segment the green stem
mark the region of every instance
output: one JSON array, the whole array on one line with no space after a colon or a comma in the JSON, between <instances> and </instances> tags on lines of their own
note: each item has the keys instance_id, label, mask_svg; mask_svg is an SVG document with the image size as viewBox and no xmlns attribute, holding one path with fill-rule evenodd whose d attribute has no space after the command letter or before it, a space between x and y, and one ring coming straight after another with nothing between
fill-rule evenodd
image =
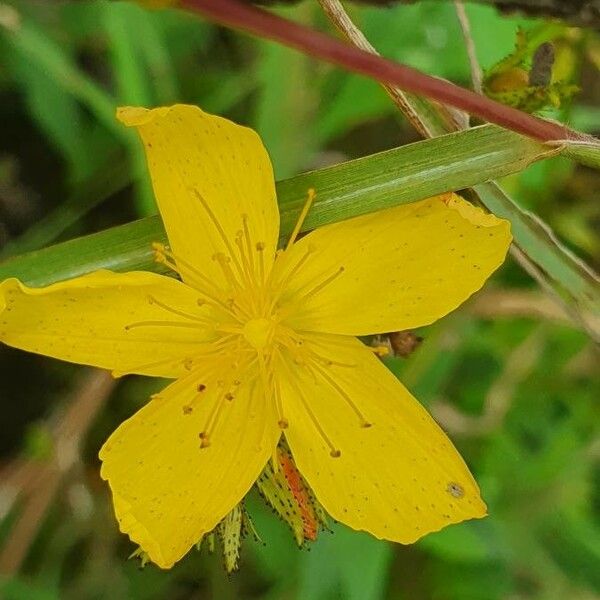
<instances>
[{"instance_id":1,"label":"green stem","mask_svg":"<svg viewBox=\"0 0 600 600\"><path fill-rule=\"evenodd\" d=\"M546 121L500 103L444 80L424 74L412 68L378 56L259 8L243 4L236 0L182 0L180 5L189 10L199 12L211 20L229 27L241 30L260 37L273 40L347 69L365 75L385 84L395 85L406 91L423 96L462 110L470 114L541 141L583 139L581 134L573 131L558 123Z\"/></svg>"},{"instance_id":2,"label":"green stem","mask_svg":"<svg viewBox=\"0 0 600 600\"><path fill-rule=\"evenodd\" d=\"M419 142L324 169L307 173L279 182L277 187L281 216L281 235L288 236L305 200L308 188L316 188L317 199L304 224L306 230L359 215L411 202L450 190L458 190L521 170L531 163L549 156L554 152L545 146L509 131L487 125L425 141ZM29 285L41 286L103 268L121 271L140 269L158 270L151 248L152 242L167 239L159 217L152 217L9 259L0 264L0 278L17 277Z\"/></svg>"}]
</instances>

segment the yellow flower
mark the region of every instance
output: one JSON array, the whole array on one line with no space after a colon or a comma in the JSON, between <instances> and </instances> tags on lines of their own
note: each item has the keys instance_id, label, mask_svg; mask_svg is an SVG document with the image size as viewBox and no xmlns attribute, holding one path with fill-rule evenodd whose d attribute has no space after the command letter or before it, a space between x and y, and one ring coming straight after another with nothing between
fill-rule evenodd
<instances>
[{"instance_id":1,"label":"yellow flower","mask_svg":"<svg viewBox=\"0 0 600 600\"><path fill-rule=\"evenodd\" d=\"M241 501L274 453L283 433L297 465L321 504L336 520L384 539L408 544L447 525L487 514L476 483L450 441L425 410L356 336L406 329L433 323L469 297L503 261L510 241L509 224L479 210L452 193L323 227L278 252L279 218L271 163L259 138L253 131L189 105L154 109L122 108L117 115L126 125L136 127L144 143L156 197L171 246L155 245L157 259L179 274L180 280L148 272L117 273L101 271L39 289L30 289L14 278L0 284L0 339L7 344L54 357L113 370L116 375L130 373L171 378L176 380L113 433L100 452L103 477L110 483L119 527L161 567L169 568Z\"/></svg>"}]
</instances>

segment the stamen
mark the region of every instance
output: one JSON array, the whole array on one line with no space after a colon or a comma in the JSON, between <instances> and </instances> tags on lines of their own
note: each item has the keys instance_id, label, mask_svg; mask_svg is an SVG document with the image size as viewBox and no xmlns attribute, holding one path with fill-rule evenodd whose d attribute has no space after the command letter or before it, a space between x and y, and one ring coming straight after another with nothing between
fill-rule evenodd
<instances>
[{"instance_id":1,"label":"stamen","mask_svg":"<svg viewBox=\"0 0 600 600\"><path fill-rule=\"evenodd\" d=\"M199 271L187 261L179 256L174 254L168 247L160 243L156 242L152 244L152 246L155 252L155 259L157 262L161 262L182 276L181 267L188 271L195 278L197 278L205 284L213 288L214 291L218 292L219 290L211 280ZM212 297L207 294L207 297Z\"/></svg>"},{"instance_id":2,"label":"stamen","mask_svg":"<svg viewBox=\"0 0 600 600\"><path fill-rule=\"evenodd\" d=\"M279 383L274 375L274 371L271 364L267 365L267 359L269 362L273 360L273 354L266 357L261 353L256 353L256 359L259 365L259 373L262 384L266 394L266 401L269 402L274 398L278 420L279 429L287 429L288 422L284 415L283 410Z\"/></svg>"},{"instance_id":3,"label":"stamen","mask_svg":"<svg viewBox=\"0 0 600 600\"><path fill-rule=\"evenodd\" d=\"M232 316L237 319L236 315L231 310L218 296L220 291L213 282L201 273L189 263L183 259L175 255L163 244L157 243L152 244L156 254L155 260L177 273L184 279L182 268L189 272L188 281L197 291L209 300L208 304L212 304L224 309ZM199 282L210 286L217 293L208 292ZM198 304L201 305L199 300Z\"/></svg>"},{"instance_id":4,"label":"stamen","mask_svg":"<svg viewBox=\"0 0 600 600\"><path fill-rule=\"evenodd\" d=\"M357 367L355 363L349 363L333 360L315 351L311 344L305 346L303 339L297 333L297 332L283 325L279 325L280 331L293 341L296 350L305 352L309 358L319 362L324 365L329 366L335 366L349 368Z\"/></svg>"},{"instance_id":5,"label":"stamen","mask_svg":"<svg viewBox=\"0 0 600 600\"><path fill-rule=\"evenodd\" d=\"M143 371L171 363L177 363L181 361L181 357L173 357L171 358L165 359L131 367L126 369L114 370L113 369L111 373L114 378L118 378L123 376L128 373L135 373Z\"/></svg>"},{"instance_id":6,"label":"stamen","mask_svg":"<svg viewBox=\"0 0 600 600\"><path fill-rule=\"evenodd\" d=\"M258 254L259 276L261 285L264 285L265 281L264 257L265 246L264 242L256 242L256 250Z\"/></svg>"},{"instance_id":7,"label":"stamen","mask_svg":"<svg viewBox=\"0 0 600 600\"><path fill-rule=\"evenodd\" d=\"M367 346L367 348L371 350L375 355L381 358L382 357L387 356L390 354L390 350L388 346L381 344L374 346Z\"/></svg>"},{"instance_id":8,"label":"stamen","mask_svg":"<svg viewBox=\"0 0 600 600\"><path fill-rule=\"evenodd\" d=\"M205 329L207 328L199 323L188 323L173 321L156 321L151 320L147 321L143 321L137 322L131 324L125 325L124 329L128 331L135 328L144 327L160 327L165 326L186 328Z\"/></svg>"},{"instance_id":9,"label":"stamen","mask_svg":"<svg viewBox=\"0 0 600 600\"><path fill-rule=\"evenodd\" d=\"M246 243L246 250L251 269L252 274L254 274L254 263L251 238L248 225L249 218L247 214L243 214L242 217L244 236Z\"/></svg>"},{"instance_id":10,"label":"stamen","mask_svg":"<svg viewBox=\"0 0 600 600\"><path fill-rule=\"evenodd\" d=\"M200 448L205 448L210 446L211 437L215 430L218 423L224 407L229 403L235 400L235 390L241 385L241 381L235 377L246 370L252 361L247 360L241 363L237 362L232 363L231 367L232 373L228 376L227 380L218 380L217 385L221 390L210 413L205 426L199 435L201 442ZM199 389L203 384L197 388L199 392L198 398L201 396L206 388Z\"/></svg>"},{"instance_id":11,"label":"stamen","mask_svg":"<svg viewBox=\"0 0 600 600\"><path fill-rule=\"evenodd\" d=\"M296 223L285 249L286 251L292 246L296 239L316 196L315 188L309 188L308 193L307 199L299 216Z\"/></svg>"},{"instance_id":12,"label":"stamen","mask_svg":"<svg viewBox=\"0 0 600 600\"><path fill-rule=\"evenodd\" d=\"M190 314L185 312L178 309L173 308L161 302L151 295L148 296L150 304L154 304L173 314L192 320L202 322L209 323L213 322L211 320L205 317Z\"/></svg>"},{"instance_id":13,"label":"stamen","mask_svg":"<svg viewBox=\"0 0 600 600\"><path fill-rule=\"evenodd\" d=\"M210 219L215 227L235 265L239 273L242 274L242 270L238 261L235 255L234 250L223 228L210 207L201 194L196 189L192 189L199 201L206 211Z\"/></svg>"},{"instance_id":14,"label":"stamen","mask_svg":"<svg viewBox=\"0 0 600 600\"><path fill-rule=\"evenodd\" d=\"M242 289L240 283L229 265L231 258L227 256L221 252L219 252L214 254L212 258L218 263L222 270L226 280L231 286L234 289L238 291Z\"/></svg>"},{"instance_id":15,"label":"stamen","mask_svg":"<svg viewBox=\"0 0 600 600\"><path fill-rule=\"evenodd\" d=\"M321 367L317 363L313 362L308 368L314 369L331 385L346 402L357 416L361 427L366 428L370 428L373 424L367 421L362 413L355 403L350 397L332 377Z\"/></svg>"},{"instance_id":16,"label":"stamen","mask_svg":"<svg viewBox=\"0 0 600 600\"><path fill-rule=\"evenodd\" d=\"M211 443L210 440L212 434L218 422L219 418L226 403L225 400L226 400L225 395L217 398L207 420L205 428L198 434L201 441L200 448L205 448L209 447Z\"/></svg>"},{"instance_id":17,"label":"stamen","mask_svg":"<svg viewBox=\"0 0 600 600\"><path fill-rule=\"evenodd\" d=\"M303 406L314 426L324 442L330 448L330 457L337 458L341 456L341 451L335 447L321 426L316 416L310 407L301 388L297 382L292 371L286 363L290 375L289 380L290 383L294 388L300 399ZM285 362L282 356L282 363Z\"/></svg>"},{"instance_id":18,"label":"stamen","mask_svg":"<svg viewBox=\"0 0 600 600\"><path fill-rule=\"evenodd\" d=\"M274 392L276 408L277 413L278 417L278 425L280 429L284 430L289 427L289 423L287 419L284 415L281 393L279 382L277 379L274 379Z\"/></svg>"},{"instance_id":19,"label":"stamen","mask_svg":"<svg viewBox=\"0 0 600 600\"><path fill-rule=\"evenodd\" d=\"M337 271L328 277L323 281L308 291L303 294L293 298L284 307L279 313L279 319L284 319L288 316L295 310L297 306L324 289L328 285L331 283L345 271L345 266L340 266ZM277 295L272 301L271 310L274 310L275 304L279 298Z\"/></svg>"},{"instance_id":20,"label":"stamen","mask_svg":"<svg viewBox=\"0 0 600 600\"><path fill-rule=\"evenodd\" d=\"M293 334L293 331L284 326L280 326L280 335L278 339L280 345L288 349L293 359L295 364L303 366L306 362L302 354L304 354L301 340L297 340Z\"/></svg>"},{"instance_id":21,"label":"stamen","mask_svg":"<svg viewBox=\"0 0 600 600\"><path fill-rule=\"evenodd\" d=\"M306 262L311 254L315 251L314 246L309 246L303 256L281 280L277 284L271 291L272 299L269 311L272 313L277 302L290 281ZM276 269L272 269L270 279L271 279Z\"/></svg>"},{"instance_id":22,"label":"stamen","mask_svg":"<svg viewBox=\"0 0 600 600\"><path fill-rule=\"evenodd\" d=\"M242 335L243 333L243 327L235 327L223 326L219 324L219 325L216 326L215 330L219 332L232 334L237 336L238 335Z\"/></svg>"},{"instance_id":23,"label":"stamen","mask_svg":"<svg viewBox=\"0 0 600 600\"><path fill-rule=\"evenodd\" d=\"M251 285L254 279L254 267L249 264L252 259L252 255L248 256L244 242L243 238L244 234L241 230L237 232L235 242L238 248L241 260L242 261L243 273L245 275L246 283L249 285Z\"/></svg>"},{"instance_id":24,"label":"stamen","mask_svg":"<svg viewBox=\"0 0 600 600\"><path fill-rule=\"evenodd\" d=\"M328 285L331 283L340 275L345 271L345 266L340 266L338 270L334 273L328 277L322 282L301 296L298 300L305 300L316 294L324 289Z\"/></svg>"}]
</instances>

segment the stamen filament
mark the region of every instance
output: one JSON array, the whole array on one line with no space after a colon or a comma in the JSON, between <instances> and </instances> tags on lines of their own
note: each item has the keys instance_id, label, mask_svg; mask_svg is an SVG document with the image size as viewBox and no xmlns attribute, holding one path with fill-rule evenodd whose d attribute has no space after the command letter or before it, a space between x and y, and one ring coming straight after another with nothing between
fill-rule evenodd
<instances>
[{"instance_id":1,"label":"stamen filament","mask_svg":"<svg viewBox=\"0 0 600 600\"><path fill-rule=\"evenodd\" d=\"M324 289L328 285L334 281L334 280L345 271L345 266L340 266L336 272L329 276L323 281L303 294L291 299L290 303L285 305L284 309L280 311L279 318L283 319L290 315L289 314L293 312L297 306ZM275 308L273 303L271 311Z\"/></svg>"},{"instance_id":2,"label":"stamen filament","mask_svg":"<svg viewBox=\"0 0 600 600\"><path fill-rule=\"evenodd\" d=\"M214 254L213 258L220 266L227 281L233 289L240 291L242 287L240 283L230 267L229 262L231 259L221 252Z\"/></svg>"},{"instance_id":3,"label":"stamen filament","mask_svg":"<svg viewBox=\"0 0 600 600\"><path fill-rule=\"evenodd\" d=\"M216 331L220 332L233 334L237 336L243 334L243 328L241 327L236 327L220 326L221 325L217 326Z\"/></svg>"},{"instance_id":4,"label":"stamen filament","mask_svg":"<svg viewBox=\"0 0 600 600\"><path fill-rule=\"evenodd\" d=\"M156 327L166 326L173 327L192 328L201 329L205 329L207 328L199 323L185 323L185 322L149 320L150 321L142 321L129 324L125 326L125 330L128 331L135 328L142 327L149 327L147 326Z\"/></svg>"},{"instance_id":5,"label":"stamen filament","mask_svg":"<svg viewBox=\"0 0 600 600\"><path fill-rule=\"evenodd\" d=\"M328 277L322 282L301 296L298 300L305 300L321 291L328 285L331 283L340 275L345 271L345 266L340 266L338 270L334 273Z\"/></svg>"},{"instance_id":6,"label":"stamen filament","mask_svg":"<svg viewBox=\"0 0 600 600\"><path fill-rule=\"evenodd\" d=\"M242 217L244 236L246 244L246 250L251 269L252 274L254 274L254 263L251 238L248 225L248 215L244 214Z\"/></svg>"},{"instance_id":7,"label":"stamen filament","mask_svg":"<svg viewBox=\"0 0 600 600\"><path fill-rule=\"evenodd\" d=\"M256 246L256 250L258 253L259 275L260 282L264 287L265 280L264 257L264 252L265 246L263 242L257 242Z\"/></svg>"},{"instance_id":8,"label":"stamen filament","mask_svg":"<svg viewBox=\"0 0 600 600\"><path fill-rule=\"evenodd\" d=\"M357 416L359 420L361 427L368 428L372 426L372 424L366 420L364 416L353 400L350 397L332 377L321 367L317 363L313 362L312 364L308 365L309 369L314 369L331 385L346 402Z\"/></svg>"},{"instance_id":9,"label":"stamen filament","mask_svg":"<svg viewBox=\"0 0 600 600\"><path fill-rule=\"evenodd\" d=\"M317 431L324 442L330 449L330 457L337 458L341 456L341 451L335 447L323 429L314 413L308 403L301 388L298 384L291 368L286 364L290 376L289 381L292 386L295 390L305 410ZM283 359L282 364L286 362Z\"/></svg>"},{"instance_id":10,"label":"stamen filament","mask_svg":"<svg viewBox=\"0 0 600 600\"><path fill-rule=\"evenodd\" d=\"M275 377L273 383L277 417L278 415L278 424L281 429L287 429L289 425L288 421L284 414L280 386L279 382Z\"/></svg>"},{"instance_id":11,"label":"stamen filament","mask_svg":"<svg viewBox=\"0 0 600 600\"><path fill-rule=\"evenodd\" d=\"M350 368L356 367L356 363L345 363L340 361L336 361L328 358L320 354L313 349L309 347L307 351L310 357L324 365L330 366L334 366Z\"/></svg>"},{"instance_id":12,"label":"stamen filament","mask_svg":"<svg viewBox=\"0 0 600 600\"><path fill-rule=\"evenodd\" d=\"M197 279L201 282L209 285L219 294L220 290L205 276L189 263L183 259L175 255L162 244L158 243L152 244L156 254L155 261L164 264L168 268L179 274L183 279L187 278L183 276L182 267L187 270L192 277L187 277L189 284L193 286L198 292L209 300L208 304L212 304L221 308L228 312L232 317L237 318L234 312L217 296L209 292L198 283Z\"/></svg>"},{"instance_id":13,"label":"stamen filament","mask_svg":"<svg viewBox=\"0 0 600 600\"><path fill-rule=\"evenodd\" d=\"M245 246L244 245L244 240L242 240L243 235L244 235L242 231L239 231L236 237L235 242L238 248L240 256L242 263L243 272L247 283L251 284L254 278L254 270L250 263L251 258L247 255Z\"/></svg>"},{"instance_id":14,"label":"stamen filament","mask_svg":"<svg viewBox=\"0 0 600 600\"><path fill-rule=\"evenodd\" d=\"M201 440L201 448L209 447L211 443L210 438L217 424L223 408L226 403L226 399L225 395L220 395L216 400L207 420L204 429L200 432L199 436Z\"/></svg>"},{"instance_id":15,"label":"stamen filament","mask_svg":"<svg viewBox=\"0 0 600 600\"><path fill-rule=\"evenodd\" d=\"M286 251L292 246L296 239L316 196L315 188L310 188L308 191L308 195L302 210L296 222L295 226L289 239L285 249Z\"/></svg>"},{"instance_id":16,"label":"stamen filament","mask_svg":"<svg viewBox=\"0 0 600 600\"><path fill-rule=\"evenodd\" d=\"M216 383L222 390L217 398L206 422L204 429L200 432L199 437L201 440L201 449L210 446L211 441L211 437L215 430L226 403L234 401L235 397L231 390L238 387L241 382L237 379L244 370L248 368L252 361L247 361L246 364L232 363L232 369L233 373L228 376L227 380ZM237 345L239 347L239 340Z\"/></svg>"},{"instance_id":17,"label":"stamen filament","mask_svg":"<svg viewBox=\"0 0 600 600\"><path fill-rule=\"evenodd\" d=\"M244 235L242 231L239 231L235 241L238 247L242 263L243 273L246 284L246 292L250 298L255 312L257 311L260 303L260 294L255 284L256 283L256 279L254 271L254 267L250 265L250 260L246 253L242 237Z\"/></svg>"},{"instance_id":18,"label":"stamen filament","mask_svg":"<svg viewBox=\"0 0 600 600\"><path fill-rule=\"evenodd\" d=\"M277 284L271 291L272 298L269 310L271 313L274 309L275 305L288 284L308 259L310 255L314 250L313 248L309 247L301 258L294 266ZM271 272L270 278L272 278L275 268Z\"/></svg>"},{"instance_id":19,"label":"stamen filament","mask_svg":"<svg viewBox=\"0 0 600 600\"><path fill-rule=\"evenodd\" d=\"M264 356L261 352L256 354L259 365L259 372L263 387L267 396L266 400L269 402L274 398L278 417L278 424L281 429L286 429L288 426L288 422L283 413L278 382L274 376L273 369L268 367ZM272 360L273 355L266 357Z\"/></svg>"},{"instance_id":20,"label":"stamen filament","mask_svg":"<svg viewBox=\"0 0 600 600\"><path fill-rule=\"evenodd\" d=\"M128 373L136 373L171 363L175 363L182 362L183 359L179 356L152 362L125 369L114 369L111 373L114 378L118 378L123 376Z\"/></svg>"},{"instance_id":21,"label":"stamen filament","mask_svg":"<svg viewBox=\"0 0 600 600\"><path fill-rule=\"evenodd\" d=\"M192 315L183 311L171 307L158 300L154 296L148 296L150 304L154 304L173 314L192 320L202 322L209 323L213 322L205 316Z\"/></svg>"},{"instance_id":22,"label":"stamen filament","mask_svg":"<svg viewBox=\"0 0 600 600\"><path fill-rule=\"evenodd\" d=\"M238 261L235 255L234 250L226 234L211 208L201 194L195 189L193 191L197 198L206 211L210 219L215 227L235 265L241 276L242 270Z\"/></svg>"},{"instance_id":23,"label":"stamen filament","mask_svg":"<svg viewBox=\"0 0 600 600\"><path fill-rule=\"evenodd\" d=\"M176 255L162 243L154 243L153 247L157 255L156 259L164 258L163 262L170 268L176 272L181 274L180 268L182 267L188 271L192 275L196 278L196 277L205 284L213 288L214 292L220 292L212 281L198 270L186 260ZM204 290L198 290L204 293ZM209 294L205 294L210 298Z\"/></svg>"}]
</instances>

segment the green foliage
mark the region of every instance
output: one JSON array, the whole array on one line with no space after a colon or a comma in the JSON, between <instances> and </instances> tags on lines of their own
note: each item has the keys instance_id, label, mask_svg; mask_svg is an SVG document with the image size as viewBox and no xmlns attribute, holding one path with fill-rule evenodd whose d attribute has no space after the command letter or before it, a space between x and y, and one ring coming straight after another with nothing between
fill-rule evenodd
<instances>
[{"instance_id":1,"label":"green foliage","mask_svg":"<svg viewBox=\"0 0 600 600\"><path fill-rule=\"evenodd\" d=\"M493 99L531 113L550 107L559 108L563 102L568 101L578 90L577 86L555 79L555 50L551 40L555 40L565 33L566 28L556 24L549 24L527 31L518 29L516 45L514 51L486 71L483 83L484 92Z\"/></svg>"}]
</instances>

